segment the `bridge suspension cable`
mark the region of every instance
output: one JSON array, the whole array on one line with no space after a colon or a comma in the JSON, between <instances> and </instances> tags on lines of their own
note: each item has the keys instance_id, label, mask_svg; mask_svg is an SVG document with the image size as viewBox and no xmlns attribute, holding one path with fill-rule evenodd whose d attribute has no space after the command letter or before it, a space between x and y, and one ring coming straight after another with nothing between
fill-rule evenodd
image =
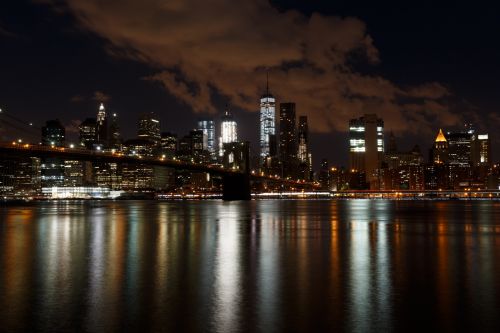
<instances>
[{"instance_id":1,"label":"bridge suspension cable","mask_svg":"<svg viewBox=\"0 0 500 333\"><path fill-rule=\"evenodd\" d=\"M41 131L41 127L37 126L31 122L25 121L13 115L9 112L7 112L3 109L0 109L0 138L5 139L3 140L10 139L26 138L38 142L40 139Z\"/></svg>"}]
</instances>

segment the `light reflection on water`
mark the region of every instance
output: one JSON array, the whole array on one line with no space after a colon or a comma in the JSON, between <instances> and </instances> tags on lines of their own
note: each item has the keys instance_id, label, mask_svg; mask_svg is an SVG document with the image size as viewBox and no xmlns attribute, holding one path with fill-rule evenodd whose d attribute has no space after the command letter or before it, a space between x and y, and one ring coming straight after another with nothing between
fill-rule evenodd
<instances>
[{"instance_id":1,"label":"light reflection on water","mask_svg":"<svg viewBox=\"0 0 500 333\"><path fill-rule=\"evenodd\" d=\"M41 203L34 207L0 207L0 325L2 331L101 331L295 331L332 330L347 331L434 330L498 330L500 326L500 205L496 202L334 201L266 200L228 203L217 201L157 202L139 201L117 202L65 202Z\"/></svg>"}]
</instances>

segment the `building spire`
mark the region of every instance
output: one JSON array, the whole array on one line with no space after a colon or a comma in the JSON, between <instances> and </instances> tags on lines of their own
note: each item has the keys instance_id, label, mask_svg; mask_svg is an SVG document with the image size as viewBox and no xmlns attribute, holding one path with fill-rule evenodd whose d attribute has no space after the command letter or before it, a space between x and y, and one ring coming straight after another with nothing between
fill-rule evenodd
<instances>
[{"instance_id":1,"label":"building spire","mask_svg":"<svg viewBox=\"0 0 500 333\"><path fill-rule=\"evenodd\" d=\"M443 133L442 130L443 129L440 129L438 134L435 140L435 142L447 142L446 138Z\"/></svg>"},{"instance_id":2,"label":"building spire","mask_svg":"<svg viewBox=\"0 0 500 333\"><path fill-rule=\"evenodd\" d=\"M266 95L269 96L269 71L267 68L266 73Z\"/></svg>"}]
</instances>

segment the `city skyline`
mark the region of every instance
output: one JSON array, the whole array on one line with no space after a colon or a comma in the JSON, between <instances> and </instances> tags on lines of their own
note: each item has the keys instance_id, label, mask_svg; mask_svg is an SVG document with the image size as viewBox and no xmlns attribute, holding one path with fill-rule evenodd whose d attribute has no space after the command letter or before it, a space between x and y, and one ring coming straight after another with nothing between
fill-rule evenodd
<instances>
[{"instance_id":1,"label":"city skyline","mask_svg":"<svg viewBox=\"0 0 500 333\"><path fill-rule=\"evenodd\" d=\"M208 103L203 95L188 102L184 101L163 84L167 81L144 79L155 75L155 70L149 64L128 56L116 57L129 48L106 41L105 31L89 29L72 11L79 2L69 1L50 6L45 2L20 1L15 4L2 4L2 13L21 13L25 15L0 16L1 42L4 46L4 62L0 65L6 80L0 90L1 107L14 112L39 124L43 124L43 114L56 112L64 124L75 130L74 120L81 119L98 101L105 101L111 110L128 119L140 112L155 112L166 126L163 131L172 131L179 125L187 131L199 117L215 117L229 100L234 114L242 124L249 124L251 129L259 124L258 109L254 102L265 90L265 75L268 70L277 104L294 98L298 109L309 117L309 130L313 149L318 157L313 162L318 169L320 157L324 156L336 164L347 165L347 157L330 152L323 142L336 141L345 146L343 138L347 130L344 121L366 113L376 113L386 121L386 130L392 130L403 139L401 145L409 149L413 142L422 141L424 137L413 131L413 125L405 130L395 122L393 107L379 110L366 104L363 110L348 104L333 111L311 103L310 99L304 100L303 95L307 90L297 93L283 82L283 72L277 70L276 62L243 74L248 84L239 84L240 75L230 82L232 91L216 90ZM443 112L425 115L416 112L411 125L416 118L424 122L423 131L428 136L440 127L452 128L471 121L485 132L491 132L496 123L494 116L498 106L477 104L478 99L491 105L496 96L492 91L498 85L495 79L496 66L487 72L483 67L492 61L475 61L476 65L481 64L482 80L478 81L468 63L469 57L455 58L448 67L437 66L438 60L432 60L432 56L419 57L402 49L411 50L412 39L426 37L431 45L439 51L438 39L423 26L419 32L412 24L418 17L399 7L390 8L401 15L390 16L389 22L383 22L371 13L384 8L375 9L371 6L361 9L345 4L305 4L293 1L286 4L277 1L272 4L284 11L295 9L312 25L317 17L329 22L339 16L344 18L341 23L352 23L346 29L374 39L370 49L378 53L379 64L367 64L355 57L351 59L363 69L353 67L353 80L366 79L368 86L373 85L373 95L367 99L364 90L359 97L365 101L386 100L377 80L391 88L407 87L415 95L447 92L452 102L439 101L437 105L431 97L422 102L430 108L444 106ZM413 8L420 14L428 16L429 24L439 27L440 34L450 34L449 28L437 19L443 10L439 8L427 13L424 8ZM239 136L253 143L255 150L259 134L243 128ZM481 48L476 48L475 59L492 59L498 51L488 52ZM235 98L234 92L246 94L251 85L252 97L245 106ZM192 112L196 100L210 106L212 114L205 112ZM346 88L342 82L329 95L313 100L322 103ZM460 119L449 118L448 106L456 104ZM136 130L126 122L121 130L129 137ZM21 27L12 18L25 16L32 19ZM457 78L449 73L456 68L463 68L467 74ZM453 9L458 12L455 19L461 18L469 12L459 6ZM273 18L282 18L282 14L264 4ZM454 38L446 44L453 51L460 47ZM15 77L25 77L30 82L20 87ZM110 20L117 19L116 14L106 12L111 4L102 10ZM300 87L304 83L291 76L287 79ZM478 33L486 21L475 19ZM229 52L219 54L222 63L228 60ZM413 68L424 69L419 72L411 72L403 78L400 73L406 73ZM390 29L390 23L400 24L397 32ZM469 44L483 40L466 36ZM285 55L285 49L271 52L277 56ZM404 42L405 48L395 47L395 41ZM318 112L325 115L318 128ZM400 38L404 32L408 33L408 41ZM186 78L178 72L178 83ZM421 86L427 82L437 82L437 85ZM328 131L322 131L321 124L330 127ZM477 94L482 94L489 98L479 99ZM26 49L36 50L36 57ZM79 79L67 83L71 77ZM404 16L407 22L398 19ZM415 112L411 106L408 112Z\"/></svg>"}]
</instances>

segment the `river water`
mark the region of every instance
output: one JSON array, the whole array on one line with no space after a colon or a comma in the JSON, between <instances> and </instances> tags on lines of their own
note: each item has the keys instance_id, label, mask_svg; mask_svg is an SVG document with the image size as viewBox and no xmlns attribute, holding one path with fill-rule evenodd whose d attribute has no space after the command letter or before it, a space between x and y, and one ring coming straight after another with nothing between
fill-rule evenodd
<instances>
[{"instance_id":1,"label":"river water","mask_svg":"<svg viewBox=\"0 0 500 333\"><path fill-rule=\"evenodd\" d=\"M459 330L500 331L500 202L495 201L267 200L244 202L213 201L130 201L42 202L32 206L0 206L0 332L113 332L120 331L217 332L408 331Z\"/></svg>"}]
</instances>

